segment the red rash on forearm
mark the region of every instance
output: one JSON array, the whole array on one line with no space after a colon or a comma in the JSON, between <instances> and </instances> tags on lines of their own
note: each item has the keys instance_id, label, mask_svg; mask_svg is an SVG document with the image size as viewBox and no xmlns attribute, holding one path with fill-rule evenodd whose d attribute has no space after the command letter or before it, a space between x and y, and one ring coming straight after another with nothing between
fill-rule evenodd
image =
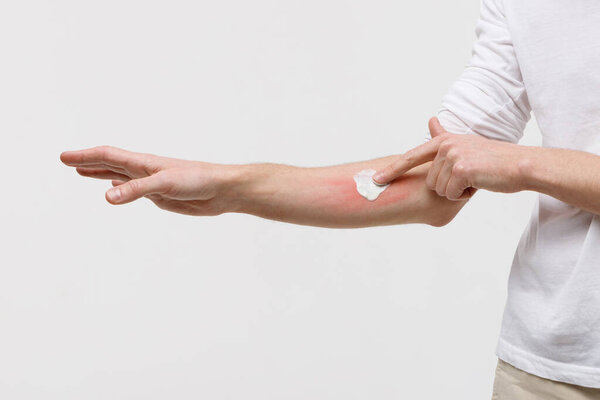
<instances>
[{"instance_id":1,"label":"red rash on forearm","mask_svg":"<svg viewBox=\"0 0 600 400\"><path fill-rule=\"evenodd\" d=\"M375 201L370 201L360 195L356 188L356 184L352 177L346 178L334 177L336 178L323 178L322 185L325 190L315 192L314 201L327 209L346 214L351 213L360 213L371 214L379 210L389 208L408 198L419 190L420 180L417 176L412 175L408 175L398 179L390 184L380 195Z\"/></svg>"}]
</instances>

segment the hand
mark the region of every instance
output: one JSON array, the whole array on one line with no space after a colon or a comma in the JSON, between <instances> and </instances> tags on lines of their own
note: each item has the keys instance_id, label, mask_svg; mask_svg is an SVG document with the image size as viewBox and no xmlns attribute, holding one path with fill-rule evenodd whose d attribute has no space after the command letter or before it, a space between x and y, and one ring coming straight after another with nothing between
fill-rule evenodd
<instances>
[{"instance_id":1,"label":"hand","mask_svg":"<svg viewBox=\"0 0 600 400\"><path fill-rule=\"evenodd\" d=\"M523 190L523 184L519 169L520 160L523 158L526 147L504 142L482 138L481 136L468 134L464 135L447 133L436 118L432 118L429 122L429 128L432 135L432 140L409 151L401 156L393 163L384 169L376 173L373 178L376 183L383 184L390 182L416 166L432 161L426 180L427 187L450 200L461 200L471 198L478 188L492 191L510 193Z\"/></svg>"},{"instance_id":2,"label":"hand","mask_svg":"<svg viewBox=\"0 0 600 400\"><path fill-rule=\"evenodd\" d=\"M106 192L106 200L112 204L125 204L145 196L162 209L188 215L217 215L230 210L233 205L229 199L233 196L226 196L228 183L234 174L233 166L221 165L162 157L149 154L135 153L108 146L102 146L83 150L63 152L60 156L61 161L69 166L73 166L80 175L88 177L112 180L113 188Z\"/></svg>"}]
</instances>

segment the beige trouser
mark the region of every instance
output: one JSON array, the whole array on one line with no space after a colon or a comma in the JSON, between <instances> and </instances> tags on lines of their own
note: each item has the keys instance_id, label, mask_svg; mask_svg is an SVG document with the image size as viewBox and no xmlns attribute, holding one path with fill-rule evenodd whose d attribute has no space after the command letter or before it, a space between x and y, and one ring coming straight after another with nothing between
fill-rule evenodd
<instances>
[{"instance_id":1,"label":"beige trouser","mask_svg":"<svg viewBox=\"0 0 600 400\"><path fill-rule=\"evenodd\" d=\"M492 400L600 400L600 389L593 389L545 379L528 373L516 368L502 360L498 360L495 375Z\"/></svg>"}]
</instances>

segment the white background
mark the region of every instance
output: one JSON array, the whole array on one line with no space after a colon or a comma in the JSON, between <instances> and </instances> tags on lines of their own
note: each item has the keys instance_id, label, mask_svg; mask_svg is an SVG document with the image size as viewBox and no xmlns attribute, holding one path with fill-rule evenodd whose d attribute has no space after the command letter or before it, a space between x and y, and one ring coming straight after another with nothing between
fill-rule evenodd
<instances>
[{"instance_id":1,"label":"white background","mask_svg":"<svg viewBox=\"0 0 600 400\"><path fill-rule=\"evenodd\" d=\"M165 213L146 200L115 208L103 200L109 183L84 179L58 161L60 151L105 144L181 158L232 163L267 161L309 166L341 163L401 152L422 142L428 117L436 113L442 97L469 59L479 7L477 0L367 1L304 0L154 1L110 0L101 2L24 0L0 3L0 120L2 181L0 287L0 399L438 399L484 399L490 396L496 359L494 353L506 293L505 288L513 253L536 196L532 193L502 195L480 192L451 224L441 229L418 225L352 230L335 230L287 225L244 215L196 218ZM538 130L530 123L525 143L538 143Z\"/></svg>"}]
</instances>

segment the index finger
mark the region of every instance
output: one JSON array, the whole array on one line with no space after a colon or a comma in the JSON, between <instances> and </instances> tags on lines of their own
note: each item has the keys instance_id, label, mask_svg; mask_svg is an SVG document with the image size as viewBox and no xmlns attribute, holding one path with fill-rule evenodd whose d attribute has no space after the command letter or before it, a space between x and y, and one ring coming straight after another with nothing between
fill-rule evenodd
<instances>
[{"instance_id":1,"label":"index finger","mask_svg":"<svg viewBox=\"0 0 600 400\"><path fill-rule=\"evenodd\" d=\"M442 136L438 136L421 145L414 148L399 156L397 160L392 163L382 170L373 175L373 182L380 185L386 184L407 172L411 169L434 159L437 154L440 144L444 137Z\"/></svg>"}]
</instances>

